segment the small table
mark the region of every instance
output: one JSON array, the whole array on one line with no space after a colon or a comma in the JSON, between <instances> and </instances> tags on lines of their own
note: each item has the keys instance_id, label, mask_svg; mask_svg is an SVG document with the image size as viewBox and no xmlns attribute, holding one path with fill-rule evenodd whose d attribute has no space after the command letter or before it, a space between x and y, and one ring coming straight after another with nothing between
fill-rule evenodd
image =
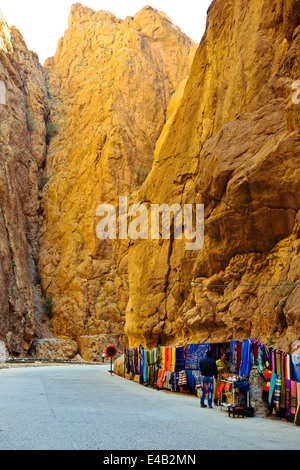
<instances>
[{"instance_id":1,"label":"small table","mask_svg":"<svg viewBox=\"0 0 300 470\"><path fill-rule=\"evenodd\" d=\"M245 415L245 407L241 407L235 406L232 407L228 406L228 416L230 417L231 412L232 410L232 415L234 419L235 417L236 416L242 416L244 419Z\"/></svg>"},{"instance_id":2,"label":"small table","mask_svg":"<svg viewBox=\"0 0 300 470\"><path fill-rule=\"evenodd\" d=\"M227 380L221 380L221 382L227 383L231 383L232 385L232 398L233 406L235 403L235 390L234 383L236 382L232 382ZM221 403L221 409L222 411L223 403L223 393L224 387L221 391L220 399ZM249 406L249 391L247 391L247 406ZM239 407L242 408L244 407Z\"/></svg>"}]
</instances>

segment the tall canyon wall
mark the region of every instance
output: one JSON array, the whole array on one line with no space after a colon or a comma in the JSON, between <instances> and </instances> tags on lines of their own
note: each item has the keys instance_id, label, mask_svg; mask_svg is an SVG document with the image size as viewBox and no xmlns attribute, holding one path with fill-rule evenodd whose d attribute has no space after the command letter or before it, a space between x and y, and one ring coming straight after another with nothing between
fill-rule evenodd
<instances>
[{"instance_id":1,"label":"tall canyon wall","mask_svg":"<svg viewBox=\"0 0 300 470\"><path fill-rule=\"evenodd\" d=\"M152 170L140 191L147 203L205 204L205 235L203 248L198 251L185 251L185 240L151 241L140 241L131 245L129 251L129 272L130 294L126 317L126 332L133 347L140 343L152 348L156 343L173 345L206 341L217 342L255 338L289 351L293 342L299 340L299 284L300 160L299 105L293 100L294 86L300 75L299 51L300 43L300 6L298 1L268 0L261 1L215 0L209 8L206 32L197 51L183 97L170 125L164 130L156 148Z\"/></svg>"},{"instance_id":2,"label":"tall canyon wall","mask_svg":"<svg viewBox=\"0 0 300 470\"><path fill-rule=\"evenodd\" d=\"M39 183L42 176L46 153L46 123L50 108L48 99L44 72L36 54L28 50L22 36L16 28L9 28L3 17L0 15L0 71L1 93L0 116L0 288L0 340L5 343L10 353L14 355L26 355L32 346L34 339L41 337L46 330L48 335L52 328L44 328L44 318L43 299L39 286L39 276L37 271L39 226L40 222L40 198Z\"/></svg>"},{"instance_id":3,"label":"tall canyon wall","mask_svg":"<svg viewBox=\"0 0 300 470\"><path fill-rule=\"evenodd\" d=\"M109 343L122 348L127 340L124 334L125 312L128 300L128 244L126 240L100 240L95 233L99 219L96 215L99 204L109 203L117 207L119 196L127 196L130 200L151 169L155 144L165 123L167 106L178 84L188 76L190 57L194 49L192 41L163 14L147 6L134 16L121 20L104 11L97 12L76 3L70 11L68 28L58 45L55 56L45 63L52 107L51 119L55 128L48 150L42 206L44 217L40 241L39 267L43 289L53 300L53 327L56 336L70 339L78 344L81 356L90 360L97 359Z\"/></svg>"},{"instance_id":4,"label":"tall canyon wall","mask_svg":"<svg viewBox=\"0 0 300 470\"><path fill-rule=\"evenodd\" d=\"M152 347L159 344L172 346L201 341L219 342L252 337L289 351L299 338L300 222L300 105L293 99L295 82L300 79L300 4L295 0L213 0L208 12L206 31L199 45L194 44L165 14L147 6L134 16L122 20L108 12L96 11L78 4L72 6L67 30L58 43L56 53L41 66L35 53L28 50L19 32L0 19L0 80L5 86L5 104L0 105L0 310L0 335L11 354L74 358L78 353L86 360L98 360L106 345L113 344L120 350L126 345ZM204 246L201 250L186 251L185 239L153 240L101 240L97 237L98 205L105 203L118 207L118 196L126 196L129 204L139 203L150 209L150 204L204 204Z\"/></svg>"}]
</instances>

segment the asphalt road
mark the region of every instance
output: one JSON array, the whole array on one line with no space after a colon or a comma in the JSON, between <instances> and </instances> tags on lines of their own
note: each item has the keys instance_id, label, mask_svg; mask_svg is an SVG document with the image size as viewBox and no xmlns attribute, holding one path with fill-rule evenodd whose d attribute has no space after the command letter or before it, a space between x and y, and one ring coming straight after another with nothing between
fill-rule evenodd
<instances>
[{"instance_id":1,"label":"asphalt road","mask_svg":"<svg viewBox=\"0 0 300 470\"><path fill-rule=\"evenodd\" d=\"M217 407L213 409L200 409L199 400L194 396L154 390L110 374L107 365L67 366L54 367L26 367L0 370L0 450L166 450L300 450L300 428L287 422L256 417L233 419L228 417L226 412Z\"/></svg>"}]
</instances>

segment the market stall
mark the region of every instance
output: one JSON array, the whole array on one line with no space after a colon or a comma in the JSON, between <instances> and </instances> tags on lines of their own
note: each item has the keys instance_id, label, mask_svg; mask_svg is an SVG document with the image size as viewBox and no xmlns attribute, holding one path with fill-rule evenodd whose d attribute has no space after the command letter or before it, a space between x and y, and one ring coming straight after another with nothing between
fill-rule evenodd
<instances>
[{"instance_id":1,"label":"market stall","mask_svg":"<svg viewBox=\"0 0 300 470\"><path fill-rule=\"evenodd\" d=\"M262 398L269 409L270 414L280 418L284 418L300 426L300 355L290 354L264 345L256 340L248 339L241 341L232 341L225 343L209 343L189 344L178 347L170 347L160 346L150 351L145 350L141 345L132 349L126 347L124 357L124 368L128 374L139 377L140 384L150 386L160 390L168 390L172 392L188 392L200 397L201 391L201 381L200 362L208 349L212 352L214 359L218 363L225 353L228 358L228 368L225 360L225 367L220 367L220 374L214 384L214 392L215 404L219 405L221 411L227 410L229 416L236 416L249 417L254 415L254 406L251 402L251 394L250 381L251 371L255 367L263 379Z\"/></svg>"}]
</instances>

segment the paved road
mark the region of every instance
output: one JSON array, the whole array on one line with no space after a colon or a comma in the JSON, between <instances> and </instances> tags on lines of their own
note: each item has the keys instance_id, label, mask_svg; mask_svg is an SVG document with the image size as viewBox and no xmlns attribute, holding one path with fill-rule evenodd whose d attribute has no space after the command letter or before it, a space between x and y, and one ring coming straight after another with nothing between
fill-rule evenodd
<instances>
[{"instance_id":1,"label":"paved road","mask_svg":"<svg viewBox=\"0 0 300 470\"><path fill-rule=\"evenodd\" d=\"M154 390L110 374L106 365L67 366L54 367L32 367L5 369L0 370L0 450L215 450L279 450L300 450L300 428L284 421L280 422L261 418L233 419L227 417L227 413L217 408L211 410L200 408L198 399L193 396Z\"/></svg>"}]
</instances>

